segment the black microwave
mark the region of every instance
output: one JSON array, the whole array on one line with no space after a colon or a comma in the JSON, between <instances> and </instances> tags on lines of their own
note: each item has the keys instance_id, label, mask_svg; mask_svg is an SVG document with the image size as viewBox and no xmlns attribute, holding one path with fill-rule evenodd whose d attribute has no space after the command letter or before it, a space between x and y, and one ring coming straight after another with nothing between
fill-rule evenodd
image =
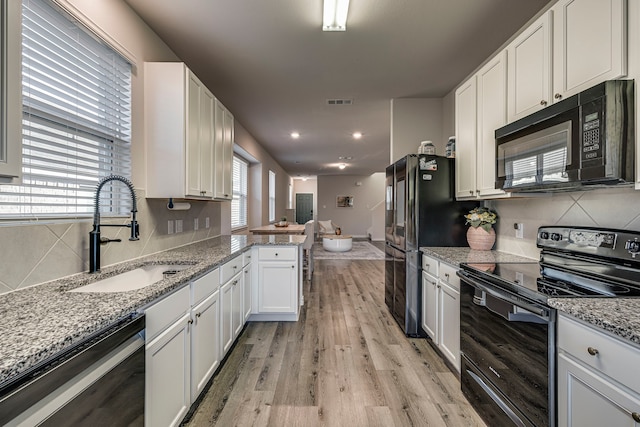
<instances>
[{"instance_id":1,"label":"black microwave","mask_svg":"<svg viewBox=\"0 0 640 427\"><path fill-rule=\"evenodd\" d=\"M520 191L538 191L575 190L585 186L622 184L634 182L634 149L635 143L634 80L614 80L604 82L496 130L496 188L511 192Z\"/></svg>"}]
</instances>

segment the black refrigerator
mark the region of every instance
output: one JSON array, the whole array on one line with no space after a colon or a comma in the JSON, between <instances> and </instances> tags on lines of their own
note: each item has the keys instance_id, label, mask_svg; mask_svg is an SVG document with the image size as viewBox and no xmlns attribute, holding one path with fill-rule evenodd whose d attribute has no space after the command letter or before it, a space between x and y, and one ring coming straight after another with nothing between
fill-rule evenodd
<instances>
[{"instance_id":1,"label":"black refrigerator","mask_svg":"<svg viewBox=\"0 0 640 427\"><path fill-rule=\"evenodd\" d=\"M431 155L409 155L386 167L385 221L385 303L396 320L407 336L424 336L421 326L422 300L421 277L421 258L420 247L433 246L453 247L458 246L467 246L464 214L478 205L475 201L459 202L455 201L454 159Z\"/></svg>"}]
</instances>

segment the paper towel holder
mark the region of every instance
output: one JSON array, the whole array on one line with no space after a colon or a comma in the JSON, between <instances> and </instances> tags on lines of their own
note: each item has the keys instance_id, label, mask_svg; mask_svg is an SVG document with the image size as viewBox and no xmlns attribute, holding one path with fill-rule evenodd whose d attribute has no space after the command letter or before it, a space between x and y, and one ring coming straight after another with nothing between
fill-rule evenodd
<instances>
[{"instance_id":1,"label":"paper towel holder","mask_svg":"<svg viewBox=\"0 0 640 427\"><path fill-rule=\"evenodd\" d=\"M167 205L167 209L170 210L188 210L191 208L191 204L188 202L176 202L174 203L172 198L169 198L168 204Z\"/></svg>"}]
</instances>

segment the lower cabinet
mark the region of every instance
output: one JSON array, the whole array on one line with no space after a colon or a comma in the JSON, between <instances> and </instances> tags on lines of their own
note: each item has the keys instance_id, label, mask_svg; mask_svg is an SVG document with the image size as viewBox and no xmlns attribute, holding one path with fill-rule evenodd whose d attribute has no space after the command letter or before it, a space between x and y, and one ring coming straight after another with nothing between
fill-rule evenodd
<instances>
[{"instance_id":1,"label":"lower cabinet","mask_svg":"<svg viewBox=\"0 0 640 427\"><path fill-rule=\"evenodd\" d=\"M460 307L459 280L456 274L457 268L433 258L423 255L422 290L422 305L423 309L422 316L422 327L425 333L429 336L445 358L460 372Z\"/></svg>"},{"instance_id":2,"label":"lower cabinet","mask_svg":"<svg viewBox=\"0 0 640 427\"><path fill-rule=\"evenodd\" d=\"M223 355L225 355L233 344L237 335L242 328L243 322L239 320L242 316L241 304L242 302L240 296L242 288L242 272L239 272L221 287L222 305L221 328L222 345Z\"/></svg>"},{"instance_id":3,"label":"lower cabinet","mask_svg":"<svg viewBox=\"0 0 640 427\"><path fill-rule=\"evenodd\" d=\"M558 426L640 426L640 374L637 367L640 362L640 349L594 328L563 315L558 319Z\"/></svg>"},{"instance_id":4,"label":"lower cabinet","mask_svg":"<svg viewBox=\"0 0 640 427\"><path fill-rule=\"evenodd\" d=\"M213 294L198 305L193 308L193 324L191 342L192 342L191 351L191 369L192 373L191 392L191 401L195 401L206 385L220 364L221 357L219 333L220 320L220 291L216 290Z\"/></svg>"}]
</instances>

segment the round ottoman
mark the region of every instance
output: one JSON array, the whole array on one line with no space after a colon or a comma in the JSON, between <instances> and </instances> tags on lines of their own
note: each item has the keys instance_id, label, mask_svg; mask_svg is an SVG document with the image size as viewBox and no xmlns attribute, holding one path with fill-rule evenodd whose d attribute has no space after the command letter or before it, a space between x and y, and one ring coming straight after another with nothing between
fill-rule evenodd
<instances>
[{"instance_id":1,"label":"round ottoman","mask_svg":"<svg viewBox=\"0 0 640 427\"><path fill-rule=\"evenodd\" d=\"M334 236L328 236L323 237L323 247L326 251L333 252L344 252L352 250L352 236L348 235L336 235Z\"/></svg>"}]
</instances>

